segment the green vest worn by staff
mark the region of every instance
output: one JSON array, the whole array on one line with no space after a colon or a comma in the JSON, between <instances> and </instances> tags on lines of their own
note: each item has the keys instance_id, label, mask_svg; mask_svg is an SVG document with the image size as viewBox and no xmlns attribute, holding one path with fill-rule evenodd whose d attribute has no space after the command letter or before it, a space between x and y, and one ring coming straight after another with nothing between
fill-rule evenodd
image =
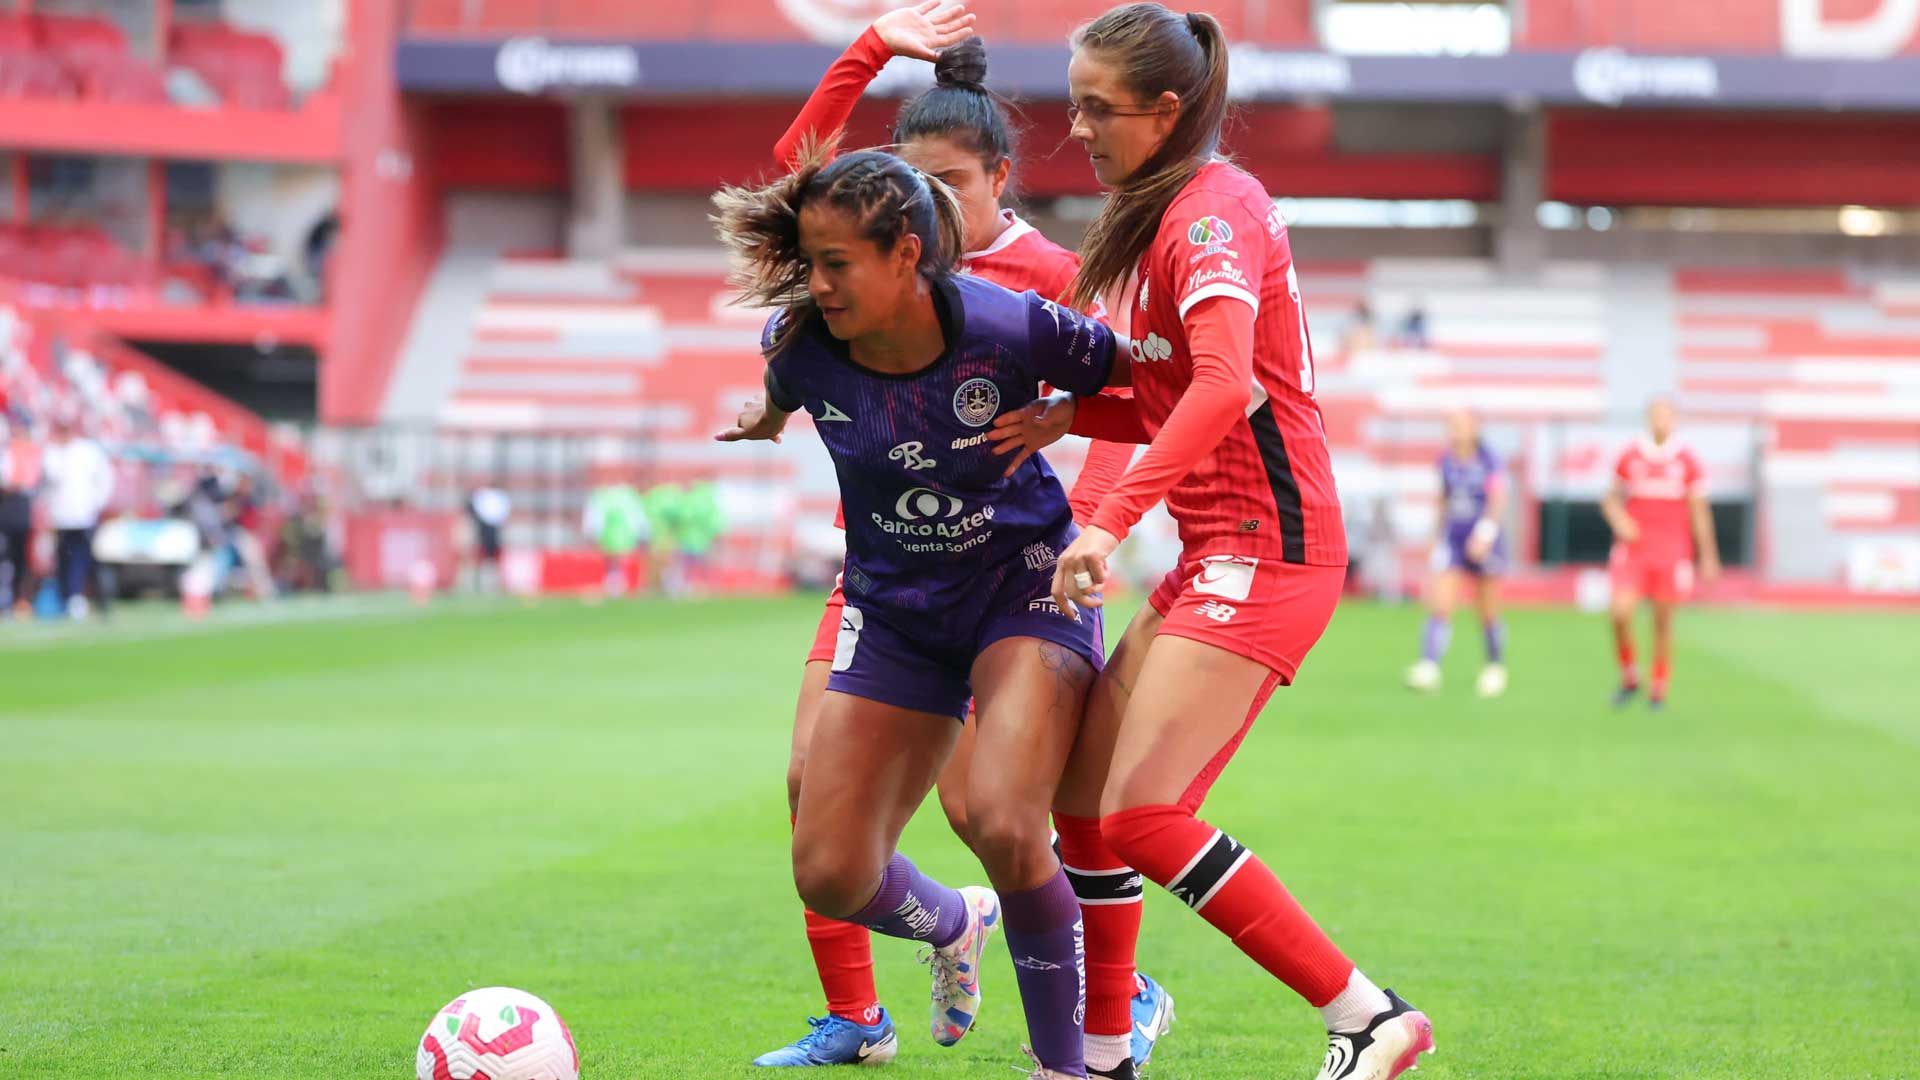
<instances>
[{"instance_id":1,"label":"green vest worn by staff","mask_svg":"<svg viewBox=\"0 0 1920 1080\"><path fill-rule=\"evenodd\" d=\"M631 486L621 484L604 486L593 491L588 499L587 520L604 554L622 557L632 552L638 545L644 521L645 512L640 496Z\"/></svg>"}]
</instances>

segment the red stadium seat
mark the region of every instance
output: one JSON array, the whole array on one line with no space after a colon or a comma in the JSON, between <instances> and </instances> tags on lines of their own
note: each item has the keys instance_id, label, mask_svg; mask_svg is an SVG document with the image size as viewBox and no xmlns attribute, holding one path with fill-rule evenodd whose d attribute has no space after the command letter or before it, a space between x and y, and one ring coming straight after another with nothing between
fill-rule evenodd
<instances>
[{"instance_id":1,"label":"red stadium seat","mask_svg":"<svg viewBox=\"0 0 1920 1080\"><path fill-rule=\"evenodd\" d=\"M169 38L170 62L195 72L232 107L269 110L288 109L292 104L292 96L283 79L284 52L271 35L242 31L221 23L182 22L173 26Z\"/></svg>"},{"instance_id":2,"label":"red stadium seat","mask_svg":"<svg viewBox=\"0 0 1920 1080\"><path fill-rule=\"evenodd\" d=\"M106 18L37 14L27 19L42 56L52 58L65 67L68 76L86 97L117 101L162 103L168 100L164 79L159 72L133 55L120 28Z\"/></svg>"},{"instance_id":3,"label":"red stadium seat","mask_svg":"<svg viewBox=\"0 0 1920 1080\"><path fill-rule=\"evenodd\" d=\"M0 96L61 97L76 96L78 84L58 58L44 51L37 40L31 20L27 17L0 15Z\"/></svg>"}]
</instances>

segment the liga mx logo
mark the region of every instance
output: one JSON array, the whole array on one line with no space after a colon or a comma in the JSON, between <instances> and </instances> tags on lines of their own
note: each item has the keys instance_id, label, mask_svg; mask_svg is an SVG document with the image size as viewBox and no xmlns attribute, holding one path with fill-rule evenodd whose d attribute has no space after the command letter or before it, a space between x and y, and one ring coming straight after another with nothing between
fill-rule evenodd
<instances>
[{"instance_id":1,"label":"liga mx logo","mask_svg":"<svg viewBox=\"0 0 1920 1080\"><path fill-rule=\"evenodd\" d=\"M1188 238L1191 245L1200 246L1217 243L1229 243L1233 238L1233 232L1229 224L1218 216L1208 215L1197 220L1189 227Z\"/></svg>"},{"instance_id":2,"label":"liga mx logo","mask_svg":"<svg viewBox=\"0 0 1920 1080\"><path fill-rule=\"evenodd\" d=\"M984 378L972 378L961 384L953 397L953 405L956 417L969 427L982 427L991 421L997 412L1001 401L1000 389L992 380Z\"/></svg>"}]
</instances>

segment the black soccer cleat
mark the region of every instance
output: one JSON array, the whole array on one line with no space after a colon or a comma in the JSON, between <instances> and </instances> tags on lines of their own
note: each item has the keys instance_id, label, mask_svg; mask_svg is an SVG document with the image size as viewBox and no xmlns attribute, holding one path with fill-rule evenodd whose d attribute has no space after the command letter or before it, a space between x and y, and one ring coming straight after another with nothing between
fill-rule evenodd
<instances>
[{"instance_id":1,"label":"black soccer cleat","mask_svg":"<svg viewBox=\"0 0 1920 1080\"><path fill-rule=\"evenodd\" d=\"M1324 1063L1317 1080L1390 1080L1408 1069L1417 1068L1418 1055L1435 1050L1430 1019L1396 995L1391 989L1385 989L1390 1008L1376 1015L1362 1032L1354 1033L1329 1032L1329 1043Z\"/></svg>"}]
</instances>

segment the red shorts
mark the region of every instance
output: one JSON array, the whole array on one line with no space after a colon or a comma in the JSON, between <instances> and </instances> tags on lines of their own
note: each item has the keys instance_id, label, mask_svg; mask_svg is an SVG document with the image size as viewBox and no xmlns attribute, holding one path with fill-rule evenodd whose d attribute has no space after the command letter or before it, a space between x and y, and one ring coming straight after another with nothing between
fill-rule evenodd
<instances>
[{"instance_id":1,"label":"red shorts","mask_svg":"<svg viewBox=\"0 0 1920 1080\"><path fill-rule=\"evenodd\" d=\"M845 598L841 580L837 574L835 585L828 598L822 618L817 629L815 641L807 657L809 663L816 661L832 661L835 657L842 621Z\"/></svg>"},{"instance_id":2,"label":"red shorts","mask_svg":"<svg viewBox=\"0 0 1920 1080\"><path fill-rule=\"evenodd\" d=\"M1154 591L1148 601L1164 620L1157 633L1197 640L1262 663L1290 685L1302 661L1325 630L1338 603L1346 575L1346 567L1302 565L1235 555L1217 555L1183 561Z\"/></svg>"},{"instance_id":3,"label":"red shorts","mask_svg":"<svg viewBox=\"0 0 1920 1080\"><path fill-rule=\"evenodd\" d=\"M1676 603L1690 598L1694 585L1694 565L1690 557L1639 553L1624 545L1614 545L1609 558L1609 575L1612 588L1616 594L1627 592L1661 603Z\"/></svg>"}]
</instances>

